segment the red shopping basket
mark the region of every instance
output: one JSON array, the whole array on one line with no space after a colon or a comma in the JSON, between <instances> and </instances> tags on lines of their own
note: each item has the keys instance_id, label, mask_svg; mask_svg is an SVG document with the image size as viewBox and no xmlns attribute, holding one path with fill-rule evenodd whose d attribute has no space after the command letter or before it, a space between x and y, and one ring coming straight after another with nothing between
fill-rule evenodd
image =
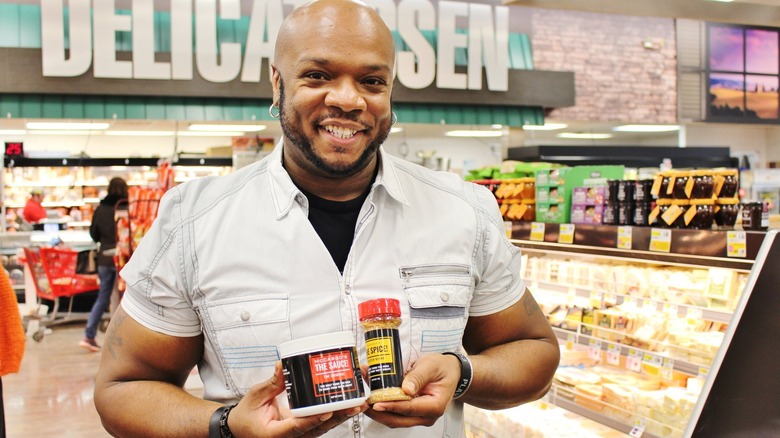
<instances>
[{"instance_id":1,"label":"red shopping basket","mask_svg":"<svg viewBox=\"0 0 780 438\"><path fill-rule=\"evenodd\" d=\"M98 279L97 275L81 274L76 274L76 269L78 256L78 252L71 249L41 247L40 251L42 266L49 280L49 285L53 296L70 296L81 293L98 290Z\"/></svg>"}]
</instances>

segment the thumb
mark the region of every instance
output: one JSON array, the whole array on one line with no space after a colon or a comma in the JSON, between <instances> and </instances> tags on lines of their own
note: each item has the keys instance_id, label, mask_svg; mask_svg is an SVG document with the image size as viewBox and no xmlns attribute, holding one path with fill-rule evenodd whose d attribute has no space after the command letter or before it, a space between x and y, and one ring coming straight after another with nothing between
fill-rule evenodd
<instances>
[{"instance_id":1,"label":"thumb","mask_svg":"<svg viewBox=\"0 0 780 438\"><path fill-rule=\"evenodd\" d=\"M437 380L436 376L440 374L435 364L435 361L429 360L429 356L422 358L414 364L410 370L406 374L402 384L402 388L407 395L413 396L417 396L420 390L426 386L430 382Z\"/></svg>"},{"instance_id":2,"label":"thumb","mask_svg":"<svg viewBox=\"0 0 780 438\"><path fill-rule=\"evenodd\" d=\"M264 403L275 398L278 395L285 391L285 382L283 374L281 362L275 363L274 375L267 380L252 387L247 395L251 395L253 400L257 403Z\"/></svg>"}]
</instances>

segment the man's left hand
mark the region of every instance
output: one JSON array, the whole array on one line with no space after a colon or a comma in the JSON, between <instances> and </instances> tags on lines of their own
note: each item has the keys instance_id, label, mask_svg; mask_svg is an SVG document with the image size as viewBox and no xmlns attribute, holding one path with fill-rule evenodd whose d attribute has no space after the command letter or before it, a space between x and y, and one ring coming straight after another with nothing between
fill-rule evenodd
<instances>
[{"instance_id":1,"label":"man's left hand","mask_svg":"<svg viewBox=\"0 0 780 438\"><path fill-rule=\"evenodd\" d=\"M457 358L451 355L429 354L420 358L406 374L402 386L404 392L413 398L409 401L381 402L375 404L364 413L374 420L391 428L422 426L431 426L443 415L453 398L456 386L460 377L460 364Z\"/></svg>"}]
</instances>

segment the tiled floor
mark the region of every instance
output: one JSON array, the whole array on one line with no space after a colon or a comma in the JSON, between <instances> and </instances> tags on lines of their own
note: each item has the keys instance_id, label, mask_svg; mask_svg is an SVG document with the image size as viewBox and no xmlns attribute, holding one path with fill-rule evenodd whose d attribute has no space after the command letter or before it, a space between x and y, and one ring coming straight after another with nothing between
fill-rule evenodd
<instances>
[{"instance_id":1,"label":"tiled floor","mask_svg":"<svg viewBox=\"0 0 780 438\"><path fill-rule=\"evenodd\" d=\"M102 427L93 402L94 377L98 369L100 353L92 353L78 346L84 330L83 322L54 327L53 332L45 335L40 343L28 338L20 372L4 376L2 380L7 438L45 437L50 438L97 438L110 436ZM199 392L197 375L187 387L194 393ZM102 344L103 333L99 333L98 342Z\"/></svg>"}]
</instances>

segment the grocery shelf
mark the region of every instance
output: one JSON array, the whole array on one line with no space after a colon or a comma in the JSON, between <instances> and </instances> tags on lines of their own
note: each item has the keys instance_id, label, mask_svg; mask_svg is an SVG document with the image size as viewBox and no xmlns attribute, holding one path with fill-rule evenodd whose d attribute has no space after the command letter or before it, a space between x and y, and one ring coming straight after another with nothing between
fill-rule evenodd
<instances>
[{"instance_id":1,"label":"grocery shelf","mask_svg":"<svg viewBox=\"0 0 780 438\"><path fill-rule=\"evenodd\" d=\"M714 322L729 323L732 317L732 311L726 311L714 310L709 308L684 304L676 304L660 300L654 300L650 298L638 298L633 296L600 291L593 291L587 288L580 286L572 286L531 280L526 283L532 291L540 290L546 292L552 292L590 299L595 299L601 302L609 301L617 305L623 304L629 300L633 301L637 307L653 306L659 312L672 312L679 317L685 317L695 313L699 318Z\"/></svg>"},{"instance_id":2,"label":"grocery shelf","mask_svg":"<svg viewBox=\"0 0 780 438\"><path fill-rule=\"evenodd\" d=\"M560 224L543 223L544 233L541 239L531 240L534 222L512 222L511 242L518 247L546 252L553 251L575 254L585 254L591 257L613 258L624 259L628 258L674 265L689 266L719 267L749 272L766 233L759 231L738 231L745 234L745 257L730 257L728 249L728 230L704 230L670 229L670 248L668 252L654 251L650 249L652 231L659 229L651 227L576 224L572 243L559 243L560 231ZM629 229L631 234L630 248L618 248L620 228Z\"/></svg>"},{"instance_id":3,"label":"grocery shelf","mask_svg":"<svg viewBox=\"0 0 780 438\"><path fill-rule=\"evenodd\" d=\"M595 411L586 408L564 397L556 396L554 388L547 396L553 404L564 409L595 421L627 434L631 433L635 426L629 425ZM635 436L640 436L643 438L658 438L657 436L644 431L641 435L632 435Z\"/></svg>"},{"instance_id":4,"label":"grocery shelf","mask_svg":"<svg viewBox=\"0 0 780 438\"><path fill-rule=\"evenodd\" d=\"M607 351L611 348L617 348L621 356L630 358L633 354L642 356L641 362L650 361L660 368L665 361L671 364L673 370L692 376L696 376L707 373L710 367L677 359L667 356L663 353L648 350L607 340L599 337L584 334L578 331L573 331L554 327L552 328L559 340L566 342L571 341L584 346L593 347L591 340L596 341L602 352ZM601 331L607 332L611 331L617 334L625 335L625 333L608 329L603 327L590 326Z\"/></svg>"}]
</instances>

